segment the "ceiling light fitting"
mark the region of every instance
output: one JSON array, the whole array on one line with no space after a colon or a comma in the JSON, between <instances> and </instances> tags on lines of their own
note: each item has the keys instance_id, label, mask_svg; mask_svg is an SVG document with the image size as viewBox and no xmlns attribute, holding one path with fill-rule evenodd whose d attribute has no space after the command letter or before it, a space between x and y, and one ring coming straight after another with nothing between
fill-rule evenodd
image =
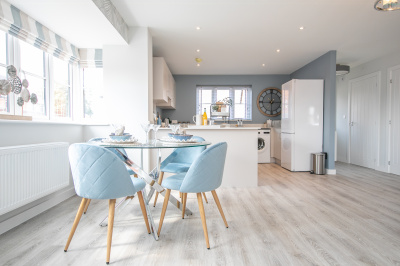
<instances>
[{"instance_id":1,"label":"ceiling light fitting","mask_svg":"<svg viewBox=\"0 0 400 266\"><path fill-rule=\"evenodd\" d=\"M343 75L345 75L349 73L350 71L350 67L346 65L344 65L336 64L336 76Z\"/></svg>"},{"instance_id":2,"label":"ceiling light fitting","mask_svg":"<svg viewBox=\"0 0 400 266\"><path fill-rule=\"evenodd\" d=\"M197 25L196 30L200 30L202 28L198 26Z\"/></svg>"},{"instance_id":3,"label":"ceiling light fitting","mask_svg":"<svg viewBox=\"0 0 400 266\"><path fill-rule=\"evenodd\" d=\"M298 29L303 30L305 28L302 26Z\"/></svg>"},{"instance_id":4,"label":"ceiling light fitting","mask_svg":"<svg viewBox=\"0 0 400 266\"><path fill-rule=\"evenodd\" d=\"M375 3L374 7L376 10L381 11L390 11L399 10L400 8L400 4L399 6L398 0L379 0Z\"/></svg>"},{"instance_id":5,"label":"ceiling light fitting","mask_svg":"<svg viewBox=\"0 0 400 266\"><path fill-rule=\"evenodd\" d=\"M195 58L196 64L197 62L197 67L199 67L201 62L202 62L202 59L200 58Z\"/></svg>"},{"instance_id":6,"label":"ceiling light fitting","mask_svg":"<svg viewBox=\"0 0 400 266\"><path fill-rule=\"evenodd\" d=\"M277 49L276 52L279 53L280 51L280 49Z\"/></svg>"},{"instance_id":7,"label":"ceiling light fitting","mask_svg":"<svg viewBox=\"0 0 400 266\"><path fill-rule=\"evenodd\" d=\"M200 51L200 49L198 49L195 51L199 53Z\"/></svg>"}]
</instances>

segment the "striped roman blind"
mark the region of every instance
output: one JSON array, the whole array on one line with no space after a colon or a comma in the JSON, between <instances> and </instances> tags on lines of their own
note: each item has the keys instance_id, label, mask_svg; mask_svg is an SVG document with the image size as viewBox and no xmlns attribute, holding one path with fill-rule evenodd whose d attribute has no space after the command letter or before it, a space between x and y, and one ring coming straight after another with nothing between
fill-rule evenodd
<instances>
[{"instance_id":1,"label":"striped roman blind","mask_svg":"<svg viewBox=\"0 0 400 266\"><path fill-rule=\"evenodd\" d=\"M78 63L80 59L78 48L73 45L57 34L52 31L17 8L4 0L0 0L0 29L20 39L33 45L38 48L63 60L69 61L71 63Z\"/></svg>"}]
</instances>

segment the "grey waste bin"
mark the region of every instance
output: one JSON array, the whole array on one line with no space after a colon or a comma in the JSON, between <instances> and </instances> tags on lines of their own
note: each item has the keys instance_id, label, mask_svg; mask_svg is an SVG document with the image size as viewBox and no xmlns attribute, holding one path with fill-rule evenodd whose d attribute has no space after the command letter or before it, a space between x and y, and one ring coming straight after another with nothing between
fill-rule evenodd
<instances>
[{"instance_id":1,"label":"grey waste bin","mask_svg":"<svg viewBox=\"0 0 400 266\"><path fill-rule=\"evenodd\" d=\"M326 173L325 166L325 159L326 153L313 153L312 156L312 168L311 173L317 174L319 175L323 175Z\"/></svg>"}]
</instances>

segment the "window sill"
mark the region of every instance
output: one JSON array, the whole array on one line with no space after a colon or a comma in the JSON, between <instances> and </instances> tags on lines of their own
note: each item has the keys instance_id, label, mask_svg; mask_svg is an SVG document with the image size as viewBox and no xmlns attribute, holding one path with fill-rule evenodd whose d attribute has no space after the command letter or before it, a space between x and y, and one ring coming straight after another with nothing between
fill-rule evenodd
<instances>
[{"instance_id":1,"label":"window sill","mask_svg":"<svg viewBox=\"0 0 400 266\"><path fill-rule=\"evenodd\" d=\"M48 125L70 125L91 126L108 126L109 124L104 122L100 122L80 121L68 121L40 120L41 119L35 120L33 117L33 120L23 120L5 119L1 119L0 117L0 123L7 124L30 124L41 125L39 124Z\"/></svg>"}]
</instances>

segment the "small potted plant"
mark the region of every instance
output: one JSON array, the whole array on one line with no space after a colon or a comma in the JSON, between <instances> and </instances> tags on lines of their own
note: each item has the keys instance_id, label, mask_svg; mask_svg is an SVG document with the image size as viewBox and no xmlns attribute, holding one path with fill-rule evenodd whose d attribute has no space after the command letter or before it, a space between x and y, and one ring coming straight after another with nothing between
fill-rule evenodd
<instances>
[{"instance_id":1,"label":"small potted plant","mask_svg":"<svg viewBox=\"0 0 400 266\"><path fill-rule=\"evenodd\" d=\"M212 107L213 114L211 115L218 116L229 116L229 107L232 106L233 101L230 97L226 97L221 100L218 100Z\"/></svg>"}]
</instances>

